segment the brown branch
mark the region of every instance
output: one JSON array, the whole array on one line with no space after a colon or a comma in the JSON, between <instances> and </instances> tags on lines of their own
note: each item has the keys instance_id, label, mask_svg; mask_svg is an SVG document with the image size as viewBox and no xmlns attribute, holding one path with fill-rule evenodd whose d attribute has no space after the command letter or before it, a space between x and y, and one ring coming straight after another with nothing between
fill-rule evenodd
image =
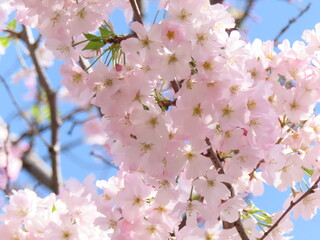
<instances>
[{"instance_id":1,"label":"brown branch","mask_svg":"<svg viewBox=\"0 0 320 240\"><path fill-rule=\"evenodd\" d=\"M106 40L106 43L113 44L119 44L124 40L134 37L137 37L136 33L132 33L122 36L117 36L110 38Z\"/></svg>"},{"instance_id":2,"label":"brown branch","mask_svg":"<svg viewBox=\"0 0 320 240\"><path fill-rule=\"evenodd\" d=\"M77 139L73 141L67 143L61 146L61 152L66 152L75 147L83 143L83 139L79 138L81 139Z\"/></svg>"},{"instance_id":3,"label":"brown branch","mask_svg":"<svg viewBox=\"0 0 320 240\"><path fill-rule=\"evenodd\" d=\"M59 131L60 123L60 119L58 115L57 98L57 93L53 90L51 86L44 70L40 65L40 61L38 55L36 51L36 47L34 41L31 30L30 28L23 25L23 29L21 33L21 38L26 44L28 49L37 73L40 85L44 90L47 98L50 111L51 124L50 129L51 127L51 144L48 148L50 154L52 169L52 181L54 192L58 195L61 183L61 179L60 158Z\"/></svg>"},{"instance_id":4,"label":"brown branch","mask_svg":"<svg viewBox=\"0 0 320 240\"><path fill-rule=\"evenodd\" d=\"M206 137L206 142L209 147L206 154L202 154L205 156L211 159L212 163L219 174L225 174L223 167L219 158L218 154L214 152L211 146L210 140L207 138ZM248 237L242 224L240 216L239 216L238 220L232 223L227 222L223 221L223 228L225 229L229 229L233 227L235 227L240 236L242 240L250 240ZM229 190L231 194L231 198L233 198L235 196L235 192L233 187L230 183L224 182L223 181L224 184Z\"/></svg>"},{"instance_id":5,"label":"brown branch","mask_svg":"<svg viewBox=\"0 0 320 240\"><path fill-rule=\"evenodd\" d=\"M247 0L247 4L245 8L244 12L240 18L236 19L236 29L239 28L240 28L244 21L249 15L252 9L253 5L255 1L256 0Z\"/></svg>"},{"instance_id":6,"label":"brown branch","mask_svg":"<svg viewBox=\"0 0 320 240\"><path fill-rule=\"evenodd\" d=\"M90 117L90 118L82 120L76 120L72 121L72 124L67 133L68 135L72 135L72 133L74 129L77 125L83 124L93 119L95 119L94 117Z\"/></svg>"},{"instance_id":7,"label":"brown branch","mask_svg":"<svg viewBox=\"0 0 320 240\"><path fill-rule=\"evenodd\" d=\"M218 4L222 4L224 0L210 0L210 4L212 5L220 3Z\"/></svg>"},{"instance_id":8,"label":"brown branch","mask_svg":"<svg viewBox=\"0 0 320 240\"><path fill-rule=\"evenodd\" d=\"M21 159L22 159L23 164L23 168L27 170L33 177L50 189L50 190L55 191L53 187L51 175L52 175L52 173L49 165L35 153L32 151L28 151L30 152L25 153Z\"/></svg>"},{"instance_id":9,"label":"brown branch","mask_svg":"<svg viewBox=\"0 0 320 240\"><path fill-rule=\"evenodd\" d=\"M172 100L160 101L159 100L158 104L162 110L163 109L168 110L170 106L176 106L176 103L177 99Z\"/></svg>"},{"instance_id":10,"label":"brown branch","mask_svg":"<svg viewBox=\"0 0 320 240\"><path fill-rule=\"evenodd\" d=\"M13 38L20 39L21 37L21 33L19 32L13 31L15 30L7 29L2 30L10 35L9 36Z\"/></svg>"},{"instance_id":11,"label":"brown branch","mask_svg":"<svg viewBox=\"0 0 320 240\"><path fill-rule=\"evenodd\" d=\"M21 141L23 139L27 137L30 137L39 132L42 132L49 129L51 125L50 124L48 125L41 126L37 128L36 129L35 127L36 131L33 129L27 131L22 134L16 139L12 142L14 145ZM88 106L88 108L79 108L75 109L67 114L65 116L61 117L61 122L64 122L72 118L75 114L85 111L89 110L91 106ZM46 145L49 146L49 145L50 144Z\"/></svg>"},{"instance_id":12,"label":"brown branch","mask_svg":"<svg viewBox=\"0 0 320 240\"><path fill-rule=\"evenodd\" d=\"M318 188L318 184L320 181L320 176L313 185L300 197L295 201L291 201L290 205L289 206L277 221L270 227L268 231L263 234L263 236L258 240L262 240L264 239L278 226L281 221L291 210L294 207L301 201L306 197L311 194L315 192L314 190L317 188Z\"/></svg>"},{"instance_id":13,"label":"brown branch","mask_svg":"<svg viewBox=\"0 0 320 240\"><path fill-rule=\"evenodd\" d=\"M142 24L143 26L143 22L139 7L136 0L129 0L132 8L133 10L133 21L136 21Z\"/></svg>"},{"instance_id":14,"label":"brown branch","mask_svg":"<svg viewBox=\"0 0 320 240\"><path fill-rule=\"evenodd\" d=\"M305 8L301 10L299 14L295 17L289 20L288 24L282 29L274 39L275 46L276 45L278 45L278 41L281 36L289 29L289 27L301 17L302 17L304 13L305 13L310 9L311 5L311 3L309 3Z\"/></svg>"},{"instance_id":15,"label":"brown branch","mask_svg":"<svg viewBox=\"0 0 320 240\"><path fill-rule=\"evenodd\" d=\"M260 160L256 167L248 174L250 178L251 181L254 177L254 174L257 169L260 169L258 168L262 165L261 164L265 162L263 158L262 160Z\"/></svg>"},{"instance_id":16,"label":"brown branch","mask_svg":"<svg viewBox=\"0 0 320 240\"><path fill-rule=\"evenodd\" d=\"M104 163L111 167L116 168L114 169L118 169L118 167L116 166L111 162L106 159L101 155L93 151L91 151L90 154L91 155L99 159Z\"/></svg>"},{"instance_id":17,"label":"brown branch","mask_svg":"<svg viewBox=\"0 0 320 240\"><path fill-rule=\"evenodd\" d=\"M81 56L79 56L79 64L80 66L84 71L89 68L90 64L90 62L86 59Z\"/></svg>"}]
</instances>

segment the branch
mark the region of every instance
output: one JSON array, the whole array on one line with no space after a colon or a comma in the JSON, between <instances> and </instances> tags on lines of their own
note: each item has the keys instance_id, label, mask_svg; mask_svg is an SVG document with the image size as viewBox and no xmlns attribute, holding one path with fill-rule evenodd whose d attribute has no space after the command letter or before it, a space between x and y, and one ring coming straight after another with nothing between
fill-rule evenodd
<instances>
[{"instance_id":1,"label":"branch","mask_svg":"<svg viewBox=\"0 0 320 240\"><path fill-rule=\"evenodd\" d=\"M39 132L40 133L44 131L49 129L50 127L50 125L46 125L33 129L29 130L20 135L18 138L11 142L15 145L23 139L27 137L30 137L34 135L34 134ZM74 117L74 115L83 111L87 111L89 110L91 106L86 107L88 108L77 108L67 114L61 118L62 123L63 122L69 120ZM49 144L46 145L49 146Z\"/></svg>"},{"instance_id":2,"label":"branch","mask_svg":"<svg viewBox=\"0 0 320 240\"><path fill-rule=\"evenodd\" d=\"M207 150L207 154L204 154L204 156L209 157L211 160L215 168L218 172L220 174L225 174L224 170L218 155L214 152L211 146L210 140L207 138L206 137L206 142L209 147ZM242 240L250 240L247 235L241 221L241 219L239 216L238 220L233 223L231 223L223 221L223 228L225 229L229 229L233 227L235 227L240 236ZM231 193L231 197L232 199L235 195L235 192L233 187L230 183L224 182L223 182L226 187L228 188Z\"/></svg>"},{"instance_id":3,"label":"branch","mask_svg":"<svg viewBox=\"0 0 320 240\"><path fill-rule=\"evenodd\" d=\"M57 195L59 192L59 188L61 184L61 179L60 158L59 151L60 153L59 138L59 133L60 119L58 115L57 100L57 94L52 88L46 75L46 74L40 64L39 58L36 52L36 48L30 28L23 25L23 29L21 33L21 38L26 44L30 52L31 57L37 73L40 85L44 90L47 97L48 103L50 110L51 126L51 144L48 148L50 155L52 167L52 182L54 191Z\"/></svg>"},{"instance_id":4,"label":"branch","mask_svg":"<svg viewBox=\"0 0 320 240\"><path fill-rule=\"evenodd\" d=\"M139 7L136 0L130 0L131 8L132 6L134 16L133 17L133 21L136 21L142 24L143 26L143 23Z\"/></svg>"},{"instance_id":5,"label":"branch","mask_svg":"<svg viewBox=\"0 0 320 240\"><path fill-rule=\"evenodd\" d=\"M54 190L51 177L52 174L50 170L50 166L42 159L35 153L31 151L25 153L22 158L21 157L23 163L23 167L41 183L43 184L51 190L54 191Z\"/></svg>"},{"instance_id":6,"label":"branch","mask_svg":"<svg viewBox=\"0 0 320 240\"><path fill-rule=\"evenodd\" d=\"M218 4L222 4L224 0L210 0L210 4L212 5L220 3Z\"/></svg>"},{"instance_id":7,"label":"branch","mask_svg":"<svg viewBox=\"0 0 320 240\"><path fill-rule=\"evenodd\" d=\"M111 167L116 169L119 170L119 168L111 162L106 159L101 155L93 151L91 151L90 154L91 155L99 159L104 163Z\"/></svg>"},{"instance_id":8,"label":"branch","mask_svg":"<svg viewBox=\"0 0 320 240\"><path fill-rule=\"evenodd\" d=\"M317 188L318 188L318 184L320 181L320 176L313 185L300 197L294 202L295 201L291 201L290 205L276 222L272 225L268 231L263 234L263 236L258 240L262 240L264 239L278 226L281 221L291 210L294 207L302 200L309 195L315 192L314 190Z\"/></svg>"},{"instance_id":9,"label":"branch","mask_svg":"<svg viewBox=\"0 0 320 240\"><path fill-rule=\"evenodd\" d=\"M8 85L2 76L0 76L0 79L7 91L12 102L18 111L21 116L26 122L29 126L33 132L37 134L42 142L48 147L51 145L46 141L46 140L41 134L40 132L32 123L25 115L25 114L15 99L15 98L13 95L13 94Z\"/></svg>"},{"instance_id":10,"label":"branch","mask_svg":"<svg viewBox=\"0 0 320 240\"><path fill-rule=\"evenodd\" d=\"M238 19L236 19L236 28L240 28L240 27L246 18L248 17L251 10L255 1L256 0L248 0L247 3L245 10L242 16Z\"/></svg>"},{"instance_id":11,"label":"branch","mask_svg":"<svg viewBox=\"0 0 320 240\"><path fill-rule=\"evenodd\" d=\"M136 39L137 35L136 33L132 33L122 36L117 36L110 38L107 40L106 39L106 43L113 44L119 44L124 40L134 37L135 37Z\"/></svg>"},{"instance_id":12,"label":"branch","mask_svg":"<svg viewBox=\"0 0 320 240\"><path fill-rule=\"evenodd\" d=\"M248 174L250 178L251 181L253 178L255 178L254 175L255 171L258 170L261 165L261 164L265 162L263 158L262 160L260 160L256 167Z\"/></svg>"},{"instance_id":13,"label":"branch","mask_svg":"<svg viewBox=\"0 0 320 240\"><path fill-rule=\"evenodd\" d=\"M298 15L290 20L289 21L287 25L282 29L274 39L275 45L278 45L278 41L281 36L288 30L290 26L300 18L305 13L310 9L311 5L311 3L310 3L303 9L302 9Z\"/></svg>"}]
</instances>

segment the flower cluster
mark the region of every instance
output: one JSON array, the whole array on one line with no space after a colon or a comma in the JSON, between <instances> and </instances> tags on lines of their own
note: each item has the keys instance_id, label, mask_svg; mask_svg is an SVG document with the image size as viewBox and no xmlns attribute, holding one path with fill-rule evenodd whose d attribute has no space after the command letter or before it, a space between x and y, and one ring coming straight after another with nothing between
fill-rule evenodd
<instances>
[{"instance_id":1,"label":"flower cluster","mask_svg":"<svg viewBox=\"0 0 320 240\"><path fill-rule=\"evenodd\" d=\"M317 24L316 31L305 31L303 38L307 43L297 41L291 46L287 40L279 45L279 54L274 51L273 42L256 40L252 43L243 42L238 31L232 30L235 25L234 20L222 4L210 5L207 0L198 0L196 7L193 0L161 1L160 6L166 9L169 17L147 29L140 23L134 22L129 26L135 34L121 40L121 53L116 56L113 66L109 67L101 61L94 65L91 71L86 71L77 64L79 57L86 54L77 43L84 39L81 33L97 30L107 15L116 7L130 9L128 1L97 0L85 1L33 1L21 0L13 4L18 8L17 18L22 23L36 27L47 38L46 45L58 59L66 59L59 72L64 76L62 82L76 98L89 100L101 110L103 117L98 131L104 131L105 139L101 142L106 145L113 157L113 161L120 169L118 175L106 181L98 181L96 186L104 192L98 195L88 187L75 184L58 197L52 195L42 200L29 190L15 192L4 210L2 231L7 232L7 238L17 236L22 239L176 239L240 239L236 228L227 229L224 225L236 222L243 217L242 225L250 240L262 237L264 231L258 231L256 225L262 226L267 230L270 225L260 225L251 208L243 199L250 194L263 195L263 184L267 183L283 191L301 181L305 173L311 174L310 183L315 182L319 176L319 117L312 114L320 95L319 83L320 77L318 45L320 37ZM317 197L319 192L313 194L304 199L294 214L308 219L313 217L320 204ZM292 230L290 219L286 218L267 239L287 239L282 235ZM280 218L282 211L266 217L272 222ZM291 199L296 199L302 194L295 191ZM87 40L92 40L95 35L86 34Z\"/></svg>"},{"instance_id":2,"label":"flower cluster","mask_svg":"<svg viewBox=\"0 0 320 240\"><path fill-rule=\"evenodd\" d=\"M0 117L0 190L6 190L10 181L15 181L18 176L22 166L21 155L27 150L28 146L23 143L12 144L12 140L13 138L10 134L7 126Z\"/></svg>"}]
</instances>

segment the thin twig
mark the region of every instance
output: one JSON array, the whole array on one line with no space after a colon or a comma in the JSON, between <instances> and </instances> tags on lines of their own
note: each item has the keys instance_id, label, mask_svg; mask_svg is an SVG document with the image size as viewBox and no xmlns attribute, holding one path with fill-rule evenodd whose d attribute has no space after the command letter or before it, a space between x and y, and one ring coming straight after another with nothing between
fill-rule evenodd
<instances>
[{"instance_id":1,"label":"thin twig","mask_svg":"<svg viewBox=\"0 0 320 240\"><path fill-rule=\"evenodd\" d=\"M39 58L35 47L32 33L30 28L23 25L23 29L21 33L21 38L26 44L28 49L37 73L40 85L44 90L47 98L50 111L51 127L51 144L48 149L50 154L51 161L52 167L52 181L54 192L58 194L62 179L61 175L60 162L60 158L59 154L60 150L59 139L59 129L61 121L58 114L57 97L57 93L53 90L51 86L44 70L41 66Z\"/></svg>"},{"instance_id":2,"label":"thin twig","mask_svg":"<svg viewBox=\"0 0 320 240\"><path fill-rule=\"evenodd\" d=\"M61 122L64 123L64 122L69 120L73 118L76 114L84 111L88 111L89 110L91 106L88 106L88 108L78 108L73 110L65 115L66 116L61 117ZM36 133L33 129L30 130L25 132L18 137L20 138L15 139L13 142L14 145L21 141L24 138L32 136ZM41 126L37 128L36 127L37 132L42 132L49 129L51 125L50 124L48 125ZM49 147L49 144L48 145Z\"/></svg>"},{"instance_id":3,"label":"thin twig","mask_svg":"<svg viewBox=\"0 0 320 240\"><path fill-rule=\"evenodd\" d=\"M91 151L90 154L91 155L99 159L103 162L110 166L111 167L116 168L114 169L118 169L119 168L106 159L101 155L93 151Z\"/></svg>"},{"instance_id":4,"label":"thin twig","mask_svg":"<svg viewBox=\"0 0 320 240\"><path fill-rule=\"evenodd\" d=\"M301 196L295 201L291 201L290 205L289 206L284 212L278 220L270 227L268 231L263 234L263 236L258 240L262 240L264 239L277 227L282 220L291 210L294 207L301 201L306 197L311 194L315 192L314 190L317 188L318 188L318 184L320 181L320 176L313 185Z\"/></svg>"},{"instance_id":5,"label":"thin twig","mask_svg":"<svg viewBox=\"0 0 320 240\"><path fill-rule=\"evenodd\" d=\"M76 139L61 146L61 153L64 152L68 151L73 148L81 144L83 144L83 139Z\"/></svg>"},{"instance_id":6,"label":"thin twig","mask_svg":"<svg viewBox=\"0 0 320 240\"><path fill-rule=\"evenodd\" d=\"M262 160L260 160L256 167L248 174L250 178L251 181L254 177L254 174L256 170L258 170L261 165L261 164L265 162L263 158Z\"/></svg>"},{"instance_id":7,"label":"thin twig","mask_svg":"<svg viewBox=\"0 0 320 240\"><path fill-rule=\"evenodd\" d=\"M82 120L76 120L72 121L72 124L70 128L67 133L68 135L72 135L72 133L74 129L77 125L83 124L93 119L95 119L95 117L90 117L90 118Z\"/></svg>"},{"instance_id":8,"label":"thin twig","mask_svg":"<svg viewBox=\"0 0 320 240\"><path fill-rule=\"evenodd\" d=\"M236 19L236 28L240 28L245 19L248 17L252 9L253 5L255 1L256 0L248 0L244 12L241 16L240 18Z\"/></svg>"},{"instance_id":9,"label":"thin twig","mask_svg":"<svg viewBox=\"0 0 320 240\"><path fill-rule=\"evenodd\" d=\"M32 123L26 116L25 114L17 102L10 88L2 76L0 76L0 79L3 84L4 85L9 96L12 102L18 111L21 116L29 126L34 133L38 135L41 141L48 147L50 146L50 145L43 136L42 136L40 132Z\"/></svg>"},{"instance_id":10,"label":"thin twig","mask_svg":"<svg viewBox=\"0 0 320 240\"><path fill-rule=\"evenodd\" d=\"M133 10L133 21L136 21L142 24L143 26L143 21L141 15L139 7L136 0L130 0L130 3Z\"/></svg>"},{"instance_id":11,"label":"thin twig","mask_svg":"<svg viewBox=\"0 0 320 240\"><path fill-rule=\"evenodd\" d=\"M274 44L277 45L278 45L278 41L281 36L289 29L289 27L301 17L302 17L304 13L305 13L310 9L311 5L311 3L310 3L303 9L302 9L298 15L290 20L289 21L287 25L282 29L274 39Z\"/></svg>"}]
</instances>

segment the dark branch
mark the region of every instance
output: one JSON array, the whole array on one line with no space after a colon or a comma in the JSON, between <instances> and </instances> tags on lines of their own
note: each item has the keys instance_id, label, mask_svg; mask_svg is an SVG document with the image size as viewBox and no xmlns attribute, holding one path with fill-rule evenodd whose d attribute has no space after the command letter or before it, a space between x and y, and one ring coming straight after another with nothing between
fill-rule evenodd
<instances>
[{"instance_id":1,"label":"dark branch","mask_svg":"<svg viewBox=\"0 0 320 240\"><path fill-rule=\"evenodd\" d=\"M278 220L270 227L268 231L263 234L263 236L258 240L262 240L266 238L279 224L282 220L291 210L294 207L301 201L306 197L311 194L314 193L316 188L318 188L318 184L320 181L320 176L313 185L300 197L295 201L291 201L290 205L284 212Z\"/></svg>"},{"instance_id":2,"label":"dark branch","mask_svg":"<svg viewBox=\"0 0 320 240\"><path fill-rule=\"evenodd\" d=\"M248 0L247 3L246 7L244 11L244 12L240 18L236 19L236 28L240 28L244 21L249 15L252 9L253 5L255 1L256 0Z\"/></svg>"},{"instance_id":3,"label":"dark branch","mask_svg":"<svg viewBox=\"0 0 320 240\"><path fill-rule=\"evenodd\" d=\"M111 44L119 44L124 40L134 37L137 37L136 33L130 33L130 34L122 36L116 36L105 41L108 43Z\"/></svg>"},{"instance_id":4,"label":"dark branch","mask_svg":"<svg viewBox=\"0 0 320 240\"><path fill-rule=\"evenodd\" d=\"M50 111L51 124L50 129L51 127L51 144L48 149L50 154L52 166L52 172L53 188L55 193L58 194L62 179L61 175L60 162L60 154L59 135L60 119L58 115L57 96L56 92L52 88L44 70L41 66L39 58L37 54L31 30L27 27L23 25L23 29L21 33L21 38L26 44L28 49L37 73L40 85L44 90L47 98Z\"/></svg>"},{"instance_id":5,"label":"dark branch","mask_svg":"<svg viewBox=\"0 0 320 240\"><path fill-rule=\"evenodd\" d=\"M27 137L30 137L36 134L47 130L50 129L50 125L43 125L45 126L40 126L34 129L31 129L27 131L22 134L16 139L13 142L13 144L17 144L19 142L23 139ZM78 113L89 110L91 106L88 106L88 108L78 108L73 110L61 118L61 122L63 122L67 121L71 119ZM46 145L49 146L49 144Z\"/></svg>"},{"instance_id":6,"label":"dark branch","mask_svg":"<svg viewBox=\"0 0 320 240\"><path fill-rule=\"evenodd\" d=\"M219 174L223 174L225 173L223 167L221 163L221 159L219 158L218 154L214 152L211 146L210 140L207 138L206 137L206 142L209 147L206 154L202 154L205 156L211 159L212 163ZM223 228L225 229L229 229L233 227L235 227L240 236L242 240L249 240L249 239L242 224L240 216L239 216L238 220L233 223L231 223L223 221ZM223 181L224 184L229 190L231 194L231 198L233 198L235 196L235 192L233 187L230 183L224 182Z\"/></svg>"},{"instance_id":7,"label":"dark branch","mask_svg":"<svg viewBox=\"0 0 320 240\"><path fill-rule=\"evenodd\" d=\"M131 8L132 6L134 16L133 17L133 21L136 21L142 24L143 25L142 15L141 15L139 7L136 0L130 0Z\"/></svg>"},{"instance_id":8,"label":"dark branch","mask_svg":"<svg viewBox=\"0 0 320 240\"><path fill-rule=\"evenodd\" d=\"M22 156L23 167L41 183L43 184L51 190L54 191L51 176L52 175L51 170L49 165L35 153L31 151L26 153Z\"/></svg>"},{"instance_id":9,"label":"dark branch","mask_svg":"<svg viewBox=\"0 0 320 240\"><path fill-rule=\"evenodd\" d=\"M210 0L210 4L212 5L220 3L218 4L222 4L224 0Z\"/></svg>"},{"instance_id":10,"label":"dark branch","mask_svg":"<svg viewBox=\"0 0 320 240\"><path fill-rule=\"evenodd\" d=\"M295 17L289 20L288 24L282 29L274 39L275 45L278 45L278 41L281 36L289 29L289 27L301 17L302 17L304 13L305 13L310 9L311 5L311 3L309 3L305 8L301 10L299 14Z\"/></svg>"}]
</instances>

